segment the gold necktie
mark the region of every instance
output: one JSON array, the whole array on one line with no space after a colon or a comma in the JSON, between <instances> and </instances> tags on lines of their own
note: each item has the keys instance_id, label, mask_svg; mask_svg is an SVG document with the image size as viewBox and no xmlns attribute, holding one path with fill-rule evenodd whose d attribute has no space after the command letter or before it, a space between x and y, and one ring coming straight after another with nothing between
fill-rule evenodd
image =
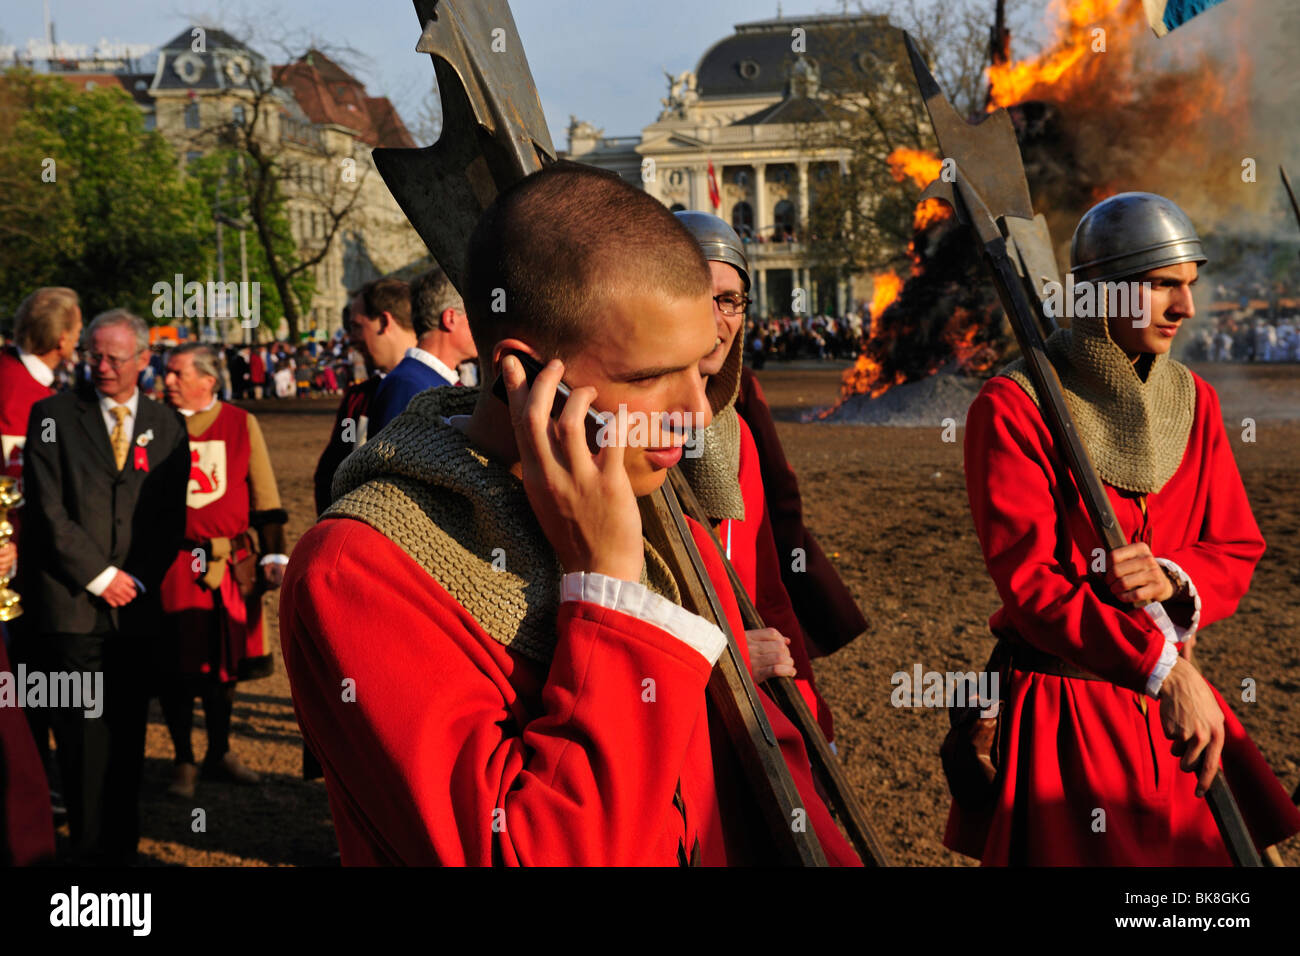
<instances>
[{"instance_id":1,"label":"gold necktie","mask_svg":"<svg viewBox=\"0 0 1300 956\"><path fill-rule=\"evenodd\" d=\"M122 405L116 405L111 408L111 413L116 417L116 423L110 435L110 440L118 471L122 470L126 462L129 445L129 439L126 426L126 419L129 414L129 407Z\"/></svg>"}]
</instances>

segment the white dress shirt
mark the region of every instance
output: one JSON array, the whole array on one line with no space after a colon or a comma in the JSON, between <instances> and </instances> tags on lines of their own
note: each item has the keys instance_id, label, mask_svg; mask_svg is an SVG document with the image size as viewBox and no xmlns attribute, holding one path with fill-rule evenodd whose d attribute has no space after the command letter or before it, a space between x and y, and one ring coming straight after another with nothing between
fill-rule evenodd
<instances>
[{"instance_id":1,"label":"white dress shirt","mask_svg":"<svg viewBox=\"0 0 1300 956\"><path fill-rule=\"evenodd\" d=\"M453 385L459 383L460 379L459 373L445 364L436 356L418 347L409 347L404 357L416 359L433 370L449 384Z\"/></svg>"},{"instance_id":2,"label":"white dress shirt","mask_svg":"<svg viewBox=\"0 0 1300 956\"><path fill-rule=\"evenodd\" d=\"M93 595L101 597L120 569L115 566L110 565L88 583L84 588ZM140 391L137 387L127 402L123 403L128 410L128 414L123 421L129 445L134 436L134 430L140 398ZM111 435L118 422L110 410L119 403L100 393L99 402L104 423L111 442ZM144 593L145 589L142 583L132 575L133 580L139 593Z\"/></svg>"}]
</instances>

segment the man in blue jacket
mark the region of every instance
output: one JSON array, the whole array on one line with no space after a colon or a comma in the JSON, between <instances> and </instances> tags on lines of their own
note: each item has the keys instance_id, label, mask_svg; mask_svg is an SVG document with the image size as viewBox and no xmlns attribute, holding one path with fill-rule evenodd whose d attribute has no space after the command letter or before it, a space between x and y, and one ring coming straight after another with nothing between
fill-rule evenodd
<instances>
[{"instance_id":1,"label":"man in blue jacket","mask_svg":"<svg viewBox=\"0 0 1300 956\"><path fill-rule=\"evenodd\" d=\"M477 351L471 335L462 299L441 269L437 265L415 280L411 286L412 325L418 337L418 346L408 349L404 357L379 385L370 418L369 433L374 435L403 410L414 396L429 388L458 383L457 364L477 357Z\"/></svg>"}]
</instances>

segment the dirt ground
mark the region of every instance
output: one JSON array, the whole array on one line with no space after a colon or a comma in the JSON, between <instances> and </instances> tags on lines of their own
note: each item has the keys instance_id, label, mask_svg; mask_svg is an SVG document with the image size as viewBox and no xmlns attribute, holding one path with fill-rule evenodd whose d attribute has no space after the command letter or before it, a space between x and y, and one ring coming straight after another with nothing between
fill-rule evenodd
<instances>
[{"instance_id":1,"label":"dirt ground","mask_svg":"<svg viewBox=\"0 0 1300 956\"><path fill-rule=\"evenodd\" d=\"M991 645L985 623L999 602L984 567L966 507L960 440L945 443L940 429L799 424L799 411L830 403L837 393L838 369L770 367L759 375L779 420L782 441L801 482L809 525L837 564L870 621L870 631L850 646L815 664L818 681L835 714L839 753L895 864L952 866L972 863L941 847L949 799L937 752L948 722L944 710L892 708L890 675L921 663L923 670L967 670L982 667ZM1294 366L1196 368L1221 390L1233 449L1269 549L1236 616L1204 632L1197 646L1202 669L1230 698L1246 676L1258 682L1258 702L1234 708L1289 791L1300 777L1300 495L1300 369ZM193 807L166 799L172 748L155 702L151 715L142 811L142 858L159 865L330 865L338 863L323 783L302 781L300 741L276 640L277 668L273 677L240 685L233 725L234 749L264 780L253 788L201 782ZM313 523L311 474L331 426L335 403L329 399L260 403L257 409L290 518L290 543ZM1289 862L1300 866L1300 838L1282 847ZM1255 419L1255 441L1243 441L1243 418ZM202 718L196 714L195 750L203 753ZM277 608L274 596L267 599L267 619L274 624ZM194 832L197 808L204 810L206 830Z\"/></svg>"}]
</instances>

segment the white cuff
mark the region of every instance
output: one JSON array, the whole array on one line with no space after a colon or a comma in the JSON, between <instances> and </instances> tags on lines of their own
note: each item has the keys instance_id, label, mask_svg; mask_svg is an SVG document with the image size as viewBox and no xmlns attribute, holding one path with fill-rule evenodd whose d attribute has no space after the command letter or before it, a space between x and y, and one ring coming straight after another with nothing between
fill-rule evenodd
<instances>
[{"instance_id":1,"label":"white cuff","mask_svg":"<svg viewBox=\"0 0 1300 956\"><path fill-rule=\"evenodd\" d=\"M1156 558L1157 563L1172 573L1181 583L1185 583L1193 603L1193 610L1190 625L1185 628L1172 621L1176 636L1178 641L1183 642L1191 638L1197 631L1201 614L1202 602L1195 584L1190 577L1177 563L1165 558Z\"/></svg>"},{"instance_id":2,"label":"white cuff","mask_svg":"<svg viewBox=\"0 0 1300 956\"><path fill-rule=\"evenodd\" d=\"M1157 698L1164 680L1177 661L1178 653L1175 645L1167 641L1162 648L1161 654L1148 679L1145 689L1146 694L1152 698Z\"/></svg>"},{"instance_id":3,"label":"white cuff","mask_svg":"<svg viewBox=\"0 0 1300 956\"><path fill-rule=\"evenodd\" d=\"M288 556L283 554L271 553L263 556L259 562L259 566L265 566L270 564L287 565L288 561Z\"/></svg>"},{"instance_id":4,"label":"white cuff","mask_svg":"<svg viewBox=\"0 0 1300 956\"><path fill-rule=\"evenodd\" d=\"M97 597L101 596L112 581L119 569L110 565L88 583L85 588L88 592Z\"/></svg>"},{"instance_id":5,"label":"white cuff","mask_svg":"<svg viewBox=\"0 0 1300 956\"><path fill-rule=\"evenodd\" d=\"M622 612L656 626L699 652L713 666L727 646L726 638L715 625L675 604L638 583L589 572L571 572L561 577L560 602L581 601Z\"/></svg>"}]
</instances>

